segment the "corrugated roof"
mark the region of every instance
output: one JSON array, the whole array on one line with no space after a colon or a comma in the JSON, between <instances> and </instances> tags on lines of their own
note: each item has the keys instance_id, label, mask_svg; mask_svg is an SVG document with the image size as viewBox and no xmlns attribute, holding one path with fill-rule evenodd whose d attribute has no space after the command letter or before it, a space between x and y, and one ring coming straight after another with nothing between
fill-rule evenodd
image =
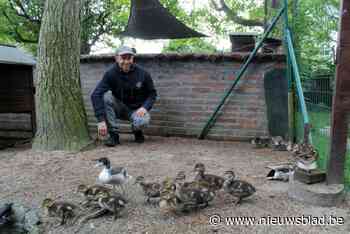
<instances>
[{"instance_id":1,"label":"corrugated roof","mask_svg":"<svg viewBox=\"0 0 350 234\"><path fill-rule=\"evenodd\" d=\"M17 48L14 46L4 45L0 45L0 64L18 64L29 65L34 66L36 63L35 59L29 54L22 50Z\"/></svg>"}]
</instances>

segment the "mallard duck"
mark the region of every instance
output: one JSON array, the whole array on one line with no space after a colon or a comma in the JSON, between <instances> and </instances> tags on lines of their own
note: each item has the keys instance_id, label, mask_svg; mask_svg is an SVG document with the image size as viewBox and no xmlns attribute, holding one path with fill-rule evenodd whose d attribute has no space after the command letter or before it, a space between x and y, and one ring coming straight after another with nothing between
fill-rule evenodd
<instances>
[{"instance_id":1,"label":"mallard duck","mask_svg":"<svg viewBox=\"0 0 350 234\"><path fill-rule=\"evenodd\" d=\"M74 218L77 218L82 210L80 207L70 202L60 201L54 201L54 200L50 198L45 198L42 203L42 207L46 209L47 213L50 217L56 217L60 218L60 225L62 225L66 224L67 220L70 219L72 220L72 225L74 222Z\"/></svg>"},{"instance_id":2,"label":"mallard duck","mask_svg":"<svg viewBox=\"0 0 350 234\"><path fill-rule=\"evenodd\" d=\"M4 204L4 206L0 208L0 229L1 227L1 226L11 222L12 220L11 215L12 217L12 205L14 204L10 203L8 204Z\"/></svg>"},{"instance_id":3,"label":"mallard duck","mask_svg":"<svg viewBox=\"0 0 350 234\"><path fill-rule=\"evenodd\" d=\"M223 187L225 192L229 193L230 194L236 198L235 205L239 204L241 200L241 199L246 198L250 196L256 192L256 190L253 185L247 182L240 180L235 180L235 173L232 171L234 170L230 170L225 172L225 181Z\"/></svg>"},{"instance_id":4,"label":"mallard duck","mask_svg":"<svg viewBox=\"0 0 350 234\"><path fill-rule=\"evenodd\" d=\"M197 163L194 168L194 170L197 174L195 178L195 181L200 181L208 183L209 185L210 190L215 192L216 191L221 189L225 180L224 179L223 177L215 175L209 174L205 174L205 167L203 163Z\"/></svg>"},{"instance_id":5,"label":"mallard duck","mask_svg":"<svg viewBox=\"0 0 350 234\"><path fill-rule=\"evenodd\" d=\"M147 203L150 203L150 199L153 198L160 198L160 193L161 187L160 183L153 182L149 182L147 183L143 181L145 180L143 176L137 176L135 180L135 184L139 184L142 188L145 196L147 197L146 200Z\"/></svg>"},{"instance_id":6,"label":"mallard duck","mask_svg":"<svg viewBox=\"0 0 350 234\"><path fill-rule=\"evenodd\" d=\"M103 170L100 173L98 177L98 181L104 184L108 184L113 185L113 187L122 185L126 183L132 178L128 173L126 168L122 167L118 167L112 168L111 165L109 158L104 157L97 160L97 166L103 166Z\"/></svg>"},{"instance_id":7,"label":"mallard duck","mask_svg":"<svg viewBox=\"0 0 350 234\"><path fill-rule=\"evenodd\" d=\"M251 144L256 148L262 148L269 147L271 143L271 139L266 137L256 137L251 140Z\"/></svg>"},{"instance_id":8,"label":"mallard duck","mask_svg":"<svg viewBox=\"0 0 350 234\"><path fill-rule=\"evenodd\" d=\"M113 191L109 188L102 185L96 184L89 186L87 186L83 184L82 184L78 186L77 191L79 193L83 196L85 200L82 204L82 206L89 206L93 204L96 205L97 202L99 197L102 195L108 195L113 193Z\"/></svg>"}]
</instances>

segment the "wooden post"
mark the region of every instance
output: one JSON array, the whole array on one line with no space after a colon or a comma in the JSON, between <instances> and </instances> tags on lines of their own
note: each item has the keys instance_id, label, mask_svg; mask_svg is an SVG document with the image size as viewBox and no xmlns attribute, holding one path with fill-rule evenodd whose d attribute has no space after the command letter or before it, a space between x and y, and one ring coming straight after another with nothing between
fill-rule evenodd
<instances>
[{"instance_id":1,"label":"wooden post","mask_svg":"<svg viewBox=\"0 0 350 234\"><path fill-rule=\"evenodd\" d=\"M327 173L327 184L340 184L344 183L344 171L346 150L347 132L348 125L347 122L347 117L350 107L350 71L349 67L350 61L350 0L341 0L340 17L341 15L338 37L337 57L336 80L336 86L335 95L333 99L332 116L331 147Z\"/></svg>"}]
</instances>

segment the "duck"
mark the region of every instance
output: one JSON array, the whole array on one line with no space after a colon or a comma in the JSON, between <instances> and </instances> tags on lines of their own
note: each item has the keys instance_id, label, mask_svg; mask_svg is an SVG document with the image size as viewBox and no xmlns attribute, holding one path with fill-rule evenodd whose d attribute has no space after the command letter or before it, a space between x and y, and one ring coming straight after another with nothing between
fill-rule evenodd
<instances>
[{"instance_id":1,"label":"duck","mask_svg":"<svg viewBox=\"0 0 350 234\"><path fill-rule=\"evenodd\" d=\"M318 152L311 144L305 143L301 143L303 144L295 144L292 151L294 156L296 157L296 167L305 171L309 172L313 170L317 169L317 164Z\"/></svg>"},{"instance_id":2,"label":"duck","mask_svg":"<svg viewBox=\"0 0 350 234\"><path fill-rule=\"evenodd\" d=\"M235 179L235 174L233 170L229 170L224 173L225 179L225 181L223 187L225 192L231 195L236 198L235 203L235 205L238 205L241 201L241 200L250 196L254 194L256 191L255 187L249 183L245 181Z\"/></svg>"},{"instance_id":3,"label":"duck","mask_svg":"<svg viewBox=\"0 0 350 234\"><path fill-rule=\"evenodd\" d=\"M205 165L202 163L196 163L194 167L194 172L198 173L197 174L195 177L195 181L200 181L208 183L211 190L215 192L221 189L225 180L223 177L215 175L209 174L205 174L205 169L206 171Z\"/></svg>"},{"instance_id":4,"label":"duck","mask_svg":"<svg viewBox=\"0 0 350 234\"><path fill-rule=\"evenodd\" d=\"M176 213L177 207L179 200L177 199L176 192L176 187L174 179L170 178L171 177L167 177L161 182L160 197L159 206L161 214L165 215L167 214Z\"/></svg>"},{"instance_id":5,"label":"duck","mask_svg":"<svg viewBox=\"0 0 350 234\"><path fill-rule=\"evenodd\" d=\"M84 206L88 206L87 207L97 203L98 199L101 195L109 195L113 193L112 189L102 185L96 184L88 186L84 184L80 184L77 189L77 192L81 194L85 200L81 205L84 207Z\"/></svg>"},{"instance_id":6,"label":"duck","mask_svg":"<svg viewBox=\"0 0 350 234\"><path fill-rule=\"evenodd\" d=\"M42 205L43 208L46 209L48 216L53 217L57 217L61 220L60 221L59 225L64 225L66 224L68 220L72 220L72 224L76 223L75 222L74 220L81 214L82 209L78 206L70 202L62 201L56 201L50 198L47 198L43 200Z\"/></svg>"},{"instance_id":7,"label":"duck","mask_svg":"<svg viewBox=\"0 0 350 234\"><path fill-rule=\"evenodd\" d=\"M186 176L182 170L177 175L175 180L175 184L176 188L175 192L178 202L178 209L184 212L187 212L207 207L214 198L215 194L210 187L210 184L206 181L203 180L197 181L186 182Z\"/></svg>"},{"instance_id":8,"label":"duck","mask_svg":"<svg viewBox=\"0 0 350 234\"><path fill-rule=\"evenodd\" d=\"M141 186L145 196L147 197L146 199L146 203L150 203L150 199L155 198L157 199L160 198L161 184L156 182L145 182L145 178L143 176L139 176L135 178L135 184L139 184Z\"/></svg>"},{"instance_id":9,"label":"duck","mask_svg":"<svg viewBox=\"0 0 350 234\"><path fill-rule=\"evenodd\" d=\"M271 143L271 139L266 137L256 137L251 140L251 144L256 148L264 148L269 147Z\"/></svg>"},{"instance_id":10,"label":"duck","mask_svg":"<svg viewBox=\"0 0 350 234\"><path fill-rule=\"evenodd\" d=\"M290 165L280 165L276 166L268 166L269 169L272 169L268 172L267 177L267 179L270 180L280 180L285 182L289 181L289 178L290 176L293 172L293 167Z\"/></svg>"},{"instance_id":11,"label":"duck","mask_svg":"<svg viewBox=\"0 0 350 234\"><path fill-rule=\"evenodd\" d=\"M12 207L13 203L6 203L8 204L4 204L3 207L0 208L0 228L3 225L5 225L11 222L12 220Z\"/></svg>"},{"instance_id":12,"label":"duck","mask_svg":"<svg viewBox=\"0 0 350 234\"><path fill-rule=\"evenodd\" d=\"M292 146L292 144L289 140L288 142L284 140L281 136L276 136L271 138L272 144L272 149L276 151L289 151Z\"/></svg>"},{"instance_id":13,"label":"duck","mask_svg":"<svg viewBox=\"0 0 350 234\"><path fill-rule=\"evenodd\" d=\"M103 184L108 184L112 185L115 190L115 186L120 186L125 184L133 177L129 175L128 174L127 169L124 167L118 167L112 168L111 165L110 161L107 157L103 157L96 160L97 162L96 166L102 166L103 168L98 177L98 181Z\"/></svg>"},{"instance_id":14,"label":"duck","mask_svg":"<svg viewBox=\"0 0 350 234\"><path fill-rule=\"evenodd\" d=\"M88 220L97 218L106 214L113 214L113 219L115 220L119 217L120 217L121 212L125 209L128 202L125 198L124 196L119 193L116 192L111 194L104 193L100 193L98 196L97 209L93 210L95 211L90 211L91 213L85 216L80 220L79 224L79 228L74 232L76 233L78 232L85 222L89 221Z\"/></svg>"}]
</instances>

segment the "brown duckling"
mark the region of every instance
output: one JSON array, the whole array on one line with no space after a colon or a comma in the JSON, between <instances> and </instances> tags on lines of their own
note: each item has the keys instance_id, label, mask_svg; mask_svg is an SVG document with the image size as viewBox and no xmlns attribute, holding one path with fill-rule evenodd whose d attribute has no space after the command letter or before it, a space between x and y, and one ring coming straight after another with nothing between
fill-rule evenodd
<instances>
[{"instance_id":1,"label":"brown duckling","mask_svg":"<svg viewBox=\"0 0 350 234\"><path fill-rule=\"evenodd\" d=\"M205 167L203 163L197 163L194 168L194 171L198 173L197 174L195 178L195 181L203 181L209 184L210 189L215 192L216 191L221 189L225 180L223 177L215 175L209 174L205 174Z\"/></svg>"},{"instance_id":2,"label":"brown duckling","mask_svg":"<svg viewBox=\"0 0 350 234\"><path fill-rule=\"evenodd\" d=\"M45 198L42 203L42 207L46 209L47 210L47 214L51 217L56 217L60 218L60 225L62 225L66 224L68 219L72 219L72 224L74 224L74 218L77 218L79 214L82 209L76 205L72 203L63 201L54 201L54 200L50 198Z\"/></svg>"},{"instance_id":3,"label":"brown duckling","mask_svg":"<svg viewBox=\"0 0 350 234\"><path fill-rule=\"evenodd\" d=\"M318 168L317 167L318 152L311 144L305 143L301 143L303 144L298 144L294 145L293 150L292 149L293 154L296 158L296 166L301 169L306 171L310 171Z\"/></svg>"},{"instance_id":4,"label":"brown duckling","mask_svg":"<svg viewBox=\"0 0 350 234\"><path fill-rule=\"evenodd\" d=\"M114 218L114 220L118 218L120 214L120 213L126 206L128 202L121 194L117 193L100 193L98 196L98 202L97 200L98 207L97 211L89 215L84 217L80 222L80 224L81 224L89 220L89 219L93 219L101 216L107 213L109 213L113 214Z\"/></svg>"},{"instance_id":5,"label":"brown duckling","mask_svg":"<svg viewBox=\"0 0 350 234\"><path fill-rule=\"evenodd\" d=\"M171 213L176 212L176 208L177 206L178 200L176 196L176 186L174 182L174 180L169 177L168 177L166 178L165 178L161 185L160 196L159 206L162 214L167 214Z\"/></svg>"},{"instance_id":6,"label":"brown duckling","mask_svg":"<svg viewBox=\"0 0 350 234\"><path fill-rule=\"evenodd\" d=\"M108 195L113 194L113 193L112 189L109 188L102 185L96 184L89 186L87 186L83 184L82 184L78 186L77 191L79 193L83 196L85 200L82 204L84 206L89 206L97 203L99 197L101 197L101 195Z\"/></svg>"},{"instance_id":7,"label":"brown duckling","mask_svg":"<svg viewBox=\"0 0 350 234\"><path fill-rule=\"evenodd\" d=\"M250 196L256 192L256 190L254 186L247 182L240 180L235 180L235 173L232 171L234 170L230 170L225 172L225 181L223 187L225 192L229 193L230 194L236 198L235 205L239 204L241 200L241 199L246 198Z\"/></svg>"},{"instance_id":8,"label":"brown duckling","mask_svg":"<svg viewBox=\"0 0 350 234\"><path fill-rule=\"evenodd\" d=\"M146 200L147 203L150 203L150 199L153 198L160 198L161 187L161 183L151 182L146 183L144 180L145 180L143 176L137 176L135 180L135 184L139 184L142 188L145 196L147 197Z\"/></svg>"},{"instance_id":9,"label":"brown duckling","mask_svg":"<svg viewBox=\"0 0 350 234\"><path fill-rule=\"evenodd\" d=\"M176 194L178 201L178 208L182 211L189 211L207 207L210 201L212 201L215 195L213 191L212 191L208 182L203 180L199 181L185 182L186 176L183 171L180 171L176 177L175 181L177 186L176 189Z\"/></svg>"}]
</instances>

